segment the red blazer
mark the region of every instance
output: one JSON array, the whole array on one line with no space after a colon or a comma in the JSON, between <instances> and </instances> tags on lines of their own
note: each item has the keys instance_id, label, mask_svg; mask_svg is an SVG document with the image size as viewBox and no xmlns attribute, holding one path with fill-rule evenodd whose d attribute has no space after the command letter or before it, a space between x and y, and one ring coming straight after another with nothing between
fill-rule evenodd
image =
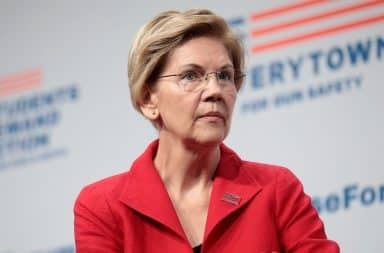
<instances>
[{"instance_id":1,"label":"red blazer","mask_svg":"<svg viewBox=\"0 0 384 253\"><path fill-rule=\"evenodd\" d=\"M217 253L276 253L336 253L340 250L335 242L327 240L322 223L308 196L304 194L302 184L289 170L281 167L243 161L231 150L221 144L221 159L215 174L205 231L202 252ZM192 249L182 228L166 190L152 162L158 142L154 141L133 164L129 171L100 181L85 187L78 196L74 207L76 252L81 253L109 253L113 252L136 253L154 253L159 252L192 253Z\"/></svg>"}]
</instances>

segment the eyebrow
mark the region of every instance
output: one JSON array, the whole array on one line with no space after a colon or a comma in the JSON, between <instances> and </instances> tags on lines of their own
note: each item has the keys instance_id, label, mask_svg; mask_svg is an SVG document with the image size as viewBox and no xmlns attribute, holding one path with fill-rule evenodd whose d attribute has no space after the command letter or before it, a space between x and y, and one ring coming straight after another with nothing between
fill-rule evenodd
<instances>
[{"instance_id":1,"label":"eyebrow","mask_svg":"<svg viewBox=\"0 0 384 253\"><path fill-rule=\"evenodd\" d=\"M183 69L188 68L193 68L202 70L206 70L202 66L197 64L192 63L190 64L186 64L179 67ZM228 63L224 65L217 69L235 68L234 67L233 65Z\"/></svg>"}]
</instances>

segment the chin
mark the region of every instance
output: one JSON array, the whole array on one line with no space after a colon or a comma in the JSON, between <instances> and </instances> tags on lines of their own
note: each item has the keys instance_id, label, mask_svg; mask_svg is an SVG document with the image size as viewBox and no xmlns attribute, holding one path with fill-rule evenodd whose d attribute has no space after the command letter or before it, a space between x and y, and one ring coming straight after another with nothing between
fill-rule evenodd
<instances>
[{"instance_id":1,"label":"chin","mask_svg":"<svg viewBox=\"0 0 384 253\"><path fill-rule=\"evenodd\" d=\"M208 145L211 146L219 145L226 137L227 136L227 132L222 130L221 131L215 130L216 131L209 130L205 130L205 131L196 135L194 139L196 143L197 143L204 146Z\"/></svg>"}]
</instances>

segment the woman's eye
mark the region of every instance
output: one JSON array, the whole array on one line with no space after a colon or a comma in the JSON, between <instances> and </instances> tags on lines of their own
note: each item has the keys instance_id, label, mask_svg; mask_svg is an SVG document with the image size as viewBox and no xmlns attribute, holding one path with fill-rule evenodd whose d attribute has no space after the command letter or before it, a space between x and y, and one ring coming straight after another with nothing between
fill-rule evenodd
<instances>
[{"instance_id":1,"label":"woman's eye","mask_svg":"<svg viewBox=\"0 0 384 253\"><path fill-rule=\"evenodd\" d=\"M182 79L184 79L190 81L194 81L198 79L199 78L199 74L197 72L191 71L189 71L187 72L182 75Z\"/></svg>"},{"instance_id":2,"label":"woman's eye","mask_svg":"<svg viewBox=\"0 0 384 253\"><path fill-rule=\"evenodd\" d=\"M232 79L233 75L228 71L219 71L217 75L218 75L218 79L220 80L231 81L233 78Z\"/></svg>"}]
</instances>

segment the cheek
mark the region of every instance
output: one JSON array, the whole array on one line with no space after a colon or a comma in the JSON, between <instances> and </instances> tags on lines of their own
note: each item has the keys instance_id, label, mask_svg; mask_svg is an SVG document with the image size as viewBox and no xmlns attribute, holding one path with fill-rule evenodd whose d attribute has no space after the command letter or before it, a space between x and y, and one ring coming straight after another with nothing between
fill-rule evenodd
<instances>
[{"instance_id":1,"label":"cheek","mask_svg":"<svg viewBox=\"0 0 384 253\"><path fill-rule=\"evenodd\" d=\"M172 121L172 122L181 123L193 119L194 113L198 104L198 100L191 97L173 94L163 93L159 98L159 104L158 108L163 121L166 123Z\"/></svg>"},{"instance_id":2,"label":"cheek","mask_svg":"<svg viewBox=\"0 0 384 253\"><path fill-rule=\"evenodd\" d=\"M234 107L236 102L237 94L237 93L233 94L229 94L226 99L226 102L228 113L232 114L233 112Z\"/></svg>"}]
</instances>

